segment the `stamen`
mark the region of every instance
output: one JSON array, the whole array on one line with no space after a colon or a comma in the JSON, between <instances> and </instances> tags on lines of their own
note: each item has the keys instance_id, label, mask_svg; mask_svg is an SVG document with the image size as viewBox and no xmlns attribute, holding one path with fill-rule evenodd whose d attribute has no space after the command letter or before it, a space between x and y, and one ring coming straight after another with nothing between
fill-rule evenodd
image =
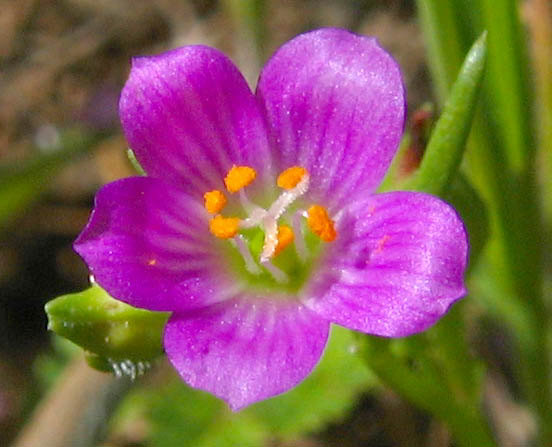
<instances>
[{"instance_id":1,"label":"stamen","mask_svg":"<svg viewBox=\"0 0 552 447\"><path fill-rule=\"evenodd\" d=\"M280 218L290 204L294 202L297 198L301 196L307 192L309 185L309 176L305 169L304 174L300 181L291 189L284 191L270 207L268 213L276 219Z\"/></svg>"},{"instance_id":2,"label":"stamen","mask_svg":"<svg viewBox=\"0 0 552 447\"><path fill-rule=\"evenodd\" d=\"M280 225L278 228L277 241L277 245L275 248L273 255L275 257L290 244L294 241L294 234L292 230L289 226L285 225Z\"/></svg>"},{"instance_id":3,"label":"stamen","mask_svg":"<svg viewBox=\"0 0 552 447\"><path fill-rule=\"evenodd\" d=\"M337 236L336 231L334 227L334 223L329 216L325 208L319 205L312 205L308 210L308 214L307 223L310 229L324 241L329 242L334 241Z\"/></svg>"},{"instance_id":4,"label":"stamen","mask_svg":"<svg viewBox=\"0 0 552 447\"><path fill-rule=\"evenodd\" d=\"M246 193L243 189L239 191L240 202L242 206L246 212L248 216L246 219L242 220L240 224L240 228L252 228L257 226L261 223L263 218L266 216L267 212L266 210L251 202L248 198Z\"/></svg>"},{"instance_id":5,"label":"stamen","mask_svg":"<svg viewBox=\"0 0 552 447\"><path fill-rule=\"evenodd\" d=\"M218 190L215 190L204 193L204 205L206 209L209 213L214 214L219 213L223 209L227 202L226 198L222 192Z\"/></svg>"},{"instance_id":6,"label":"stamen","mask_svg":"<svg viewBox=\"0 0 552 447\"><path fill-rule=\"evenodd\" d=\"M278 176L277 185L283 190L267 210L250 201L244 188L256 179L256 171L248 166L239 166L233 165L224 180L226 188L230 193L239 192L239 201L246 215L244 219L236 217L225 217L219 214L228 202L224 192L217 190L208 191L204 194L205 210L214 215L209 222L210 233L221 239L231 239L231 244L242 256L248 273L259 276L265 268L278 283L287 283L289 279L287 273L272 263L272 258L278 255L288 246L294 242L298 258L304 263L308 257L308 249L305 238L302 219L306 217L309 228L324 241L329 242L336 239L335 221L329 217L326 209L319 205L313 205L307 210L295 211L291 219L291 227L287 225L278 225L278 221L294 201L306 193L309 188L310 177L308 171L300 166L294 166L285 170ZM263 247L258 259L252 255L257 252L257 242L251 242L255 248L251 248L247 239L237 231L259 227L264 231Z\"/></svg>"},{"instance_id":7,"label":"stamen","mask_svg":"<svg viewBox=\"0 0 552 447\"><path fill-rule=\"evenodd\" d=\"M256 275L260 275L261 271L259 267L255 262L249 249L246 243L241 235L237 235L233 240L235 243L237 249L242 256L245 262L246 270L250 273Z\"/></svg>"},{"instance_id":8,"label":"stamen","mask_svg":"<svg viewBox=\"0 0 552 447\"><path fill-rule=\"evenodd\" d=\"M239 218L232 217L226 218L220 215L218 215L210 220L209 225L210 232L214 235L219 238L226 239L234 237L238 231L240 220Z\"/></svg>"},{"instance_id":9,"label":"stamen","mask_svg":"<svg viewBox=\"0 0 552 447\"><path fill-rule=\"evenodd\" d=\"M289 190L295 187L307 173L307 171L305 168L298 166L294 166L285 170L278 176L277 181L278 186L284 189Z\"/></svg>"},{"instance_id":10,"label":"stamen","mask_svg":"<svg viewBox=\"0 0 552 447\"><path fill-rule=\"evenodd\" d=\"M254 169L250 167L246 166L238 166L234 165L230 170L224 180L226 188L230 193L234 193L247 186L256 178L256 173Z\"/></svg>"},{"instance_id":11,"label":"stamen","mask_svg":"<svg viewBox=\"0 0 552 447\"><path fill-rule=\"evenodd\" d=\"M264 261L261 261L262 266L272 275L277 282L282 283L287 283L288 281L288 277L286 273L274 265L268 259Z\"/></svg>"},{"instance_id":12,"label":"stamen","mask_svg":"<svg viewBox=\"0 0 552 447\"><path fill-rule=\"evenodd\" d=\"M293 230L296 236L295 239L295 245L296 251L302 262L306 261L307 257L307 249L304 238L302 223L302 218L304 214L304 210L300 210L295 213L293 217L292 222Z\"/></svg>"}]
</instances>

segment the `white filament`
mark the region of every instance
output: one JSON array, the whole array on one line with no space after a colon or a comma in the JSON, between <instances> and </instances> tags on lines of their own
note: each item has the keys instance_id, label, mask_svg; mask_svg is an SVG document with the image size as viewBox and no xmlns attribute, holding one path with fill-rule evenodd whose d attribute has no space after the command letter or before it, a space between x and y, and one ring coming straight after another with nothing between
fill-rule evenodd
<instances>
[{"instance_id":1,"label":"white filament","mask_svg":"<svg viewBox=\"0 0 552 447\"><path fill-rule=\"evenodd\" d=\"M298 210L294 215L292 219L292 226L295 237L294 238L295 246L297 254L299 258L302 262L305 262L307 257L307 248L305 242L302 224L302 219L305 213L303 210Z\"/></svg>"},{"instance_id":2,"label":"white filament","mask_svg":"<svg viewBox=\"0 0 552 447\"><path fill-rule=\"evenodd\" d=\"M272 275L277 282L282 283L287 283L288 281L288 277L286 273L274 265L272 264L270 260L265 260L267 261L261 261L262 266Z\"/></svg>"},{"instance_id":3,"label":"white filament","mask_svg":"<svg viewBox=\"0 0 552 447\"><path fill-rule=\"evenodd\" d=\"M262 226L265 234L264 243L259 262L274 278L277 282L285 283L289 280L287 274L269 261L274 255L278 242L278 220L295 200L306 193L309 187L309 175L305 174L295 187L289 190L283 191L267 210L251 202L242 188L239 193L240 202L248 217L240 221L240 228L245 229ZM258 276L262 271L254 259L248 246L243 236L237 235L232 240L244 260L247 272ZM307 256L307 250L301 225L301 218L305 213L301 211L294 214L292 225L295 235L295 245L300 260L305 261Z\"/></svg>"},{"instance_id":4,"label":"white filament","mask_svg":"<svg viewBox=\"0 0 552 447\"><path fill-rule=\"evenodd\" d=\"M257 264L255 262L247 245L244 240L243 236L238 235L233 238L235 244L238 251L241 255L245 262L246 270L250 273L256 275L260 275L261 271Z\"/></svg>"}]
</instances>

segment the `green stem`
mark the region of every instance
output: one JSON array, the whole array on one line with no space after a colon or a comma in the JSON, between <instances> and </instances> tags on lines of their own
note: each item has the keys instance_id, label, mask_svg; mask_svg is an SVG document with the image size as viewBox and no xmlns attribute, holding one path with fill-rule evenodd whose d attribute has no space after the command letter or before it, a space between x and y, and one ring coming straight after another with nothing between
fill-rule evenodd
<instances>
[{"instance_id":1,"label":"green stem","mask_svg":"<svg viewBox=\"0 0 552 447\"><path fill-rule=\"evenodd\" d=\"M535 151L532 124L532 99L528 81L526 47L519 17L519 0L479 0L484 27L489 31L489 57L486 81L489 87L485 89L487 99L489 103L486 112L487 118L500 124L498 131L503 143L503 149L507 162L508 168L514 173L519 174L524 172L531 161Z\"/></svg>"},{"instance_id":2,"label":"green stem","mask_svg":"<svg viewBox=\"0 0 552 447\"><path fill-rule=\"evenodd\" d=\"M439 98L442 104L448 93L462 63L464 50L462 31L458 26L457 13L452 2L439 0L416 0L417 8L422 27L426 31L425 36L429 56L428 61L430 65Z\"/></svg>"},{"instance_id":3,"label":"green stem","mask_svg":"<svg viewBox=\"0 0 552 447\"><path fill-rule=\"evenodd\" d=\"M444 376L458 401L463 403L478 402L480 395L481 364L476 363L470 354L465 334L465 327L462 314L463 303L458 303L450 310L446 316L429 331L436 353L444 367Z\"/></svg>"},{"instance_id":4,"label":"green stem","mask_svg":"<svg viewBox=\"0 0 552 447\"><path fill-rule=\"evenodd\" d=\"M450 68L458 63L458 49L467 30L473 32L475 27L480 26L489 30L489 77L485 85L483 107L474 124L467 154L470 178L487 202L491 222L492 241L487 251L486 259L492 268L493 280L505 290L503 297L494 292L493 303L501 313L500 317L511 323L517 339L521 358L520 377L527 398L538 415L542 445L552 445L552 393L550 381L550 355L547 343L550 322L547 315L542 292L543 258L541 216L535 179L535 153L531 123L531 97L528 91L524 42L518 15L519 2L512 0L472 0L467 4L460 1L418 0L420 15L425 22L430 52L435 58L431 66L436 78L439 95L447 88L441 86L450 81ZM465 24L461 19L467 13L480 23ZM458 38L458 42L451 45L450 38L443 38L443 32Z\"/></svg>"},{"instance_id":5,"label":"green stem","mask_svg":"<svg viewBox=\"0 0 552 447\"><path fill-rule=\"evenodd\" d=\"M266 8L265 0L225 0L226 5L236 24L238 33L242 33L241 40L238 44L245 44L252 43L258 60L263 59L265 50L266 34L265 18Z\"/></svg>"},{"instance_id":6,"label":"green stem","mask_svg":"<svg viewBox=\"0 0 552 447\"><path fill-rule=\"evenodd\" d=\"M548 229L552 222L552 174L552 153L550 149L552 145L552 29L549 22L552 15L552 6L548 0L532 0L531 5L529 23L532 36L535 76L537 118L539 126L539 141L538 145L541 183L543 188L544 210Z\"/></svg>"},{"instance_id":7,"label":"green stem","mask_svg":"<svg viewBox=\"0 0 552 447\"><path fill-rule=\"evenodd\" d=\"M547 328L540 322L536 322L534 335L519 343L521 363L520 367L521 376L523 383L525 392L536 414L539 428L539 435L540 445L543 447L552 445L552 410L550 370L549 348L547 342Z\"/></svg>"},{"instance_id":8,"label":"green stem","mask_svg":"<svg viewBox=\"0 0 552 447\"><path fill-rule=\"evenodd\" d=\"M479 39L475 42L466 57L461 69L448 97L442 113L432 133L419 169L406 183L405 188L436 194L442 194L448 188L457 172L464 152L478 97L479 90L483 77L487 52L486 33L483 33Z\"/></svg>"},{"instance_id":9,"label":"green stem","mask_svg":"<svg viewBox=\"0 0 552 447\"><path fill-rule=\"evenodd\" d=\"M389 386L403 397L441 419L448 425L459 445L463 447L484 446L492 447L496 445L481 414L479 404L459 404L451 390L441 386L442 382L429 370L423 370L417 373L400 360L388 353L386 341L372 338L368 340L368 349L365 354L367 361L371 368L385 384ZM371 349L375 343L376 349ZM379 351L383 347L384 351Z\"/></svg>"},{"instance_id":10,"label":"green stem","mask_svg":"<svg viewBox=\"0 0 552 447\"><path fill-rule=\"evenodd\" d=\"M542 446L552 445L552 391L549 378L550 364L550 354L547 346L549 321L542 293L542 230L539 224L541 220L536 186L533 173L535 169L530 166L526 174L517 178L507 171L500 156L493 150L493 146L482 131L482 121L478 120L473 137L476 143L468 154L473 179L486 193L489 206L490 221L493 240L487 251L487 259L492 267L495 279L505 290L505 294L499 297L495 295L501 310L506 311L500 316L508 321L522 323L511 326L516 335L521 358L520 377L527 399L538 415Z\"/></svg>"}]
</instances>

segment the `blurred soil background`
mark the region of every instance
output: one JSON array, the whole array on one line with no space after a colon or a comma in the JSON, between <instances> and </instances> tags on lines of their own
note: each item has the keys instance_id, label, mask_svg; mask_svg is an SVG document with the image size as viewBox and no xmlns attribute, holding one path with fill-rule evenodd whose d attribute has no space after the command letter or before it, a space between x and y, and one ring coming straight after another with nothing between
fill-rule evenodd
<instances>
[{"instance_id":1,"label":"blurred soil background","mask_svg":"<svg viewBox=\"0 0 552 447\"><path fill-rule=\"evenodd\" d=\"M342 27L377 37L382 45L399 61L405 77L410 114L432 98L423 42L416 20L414 2L407 0L301 0L267 1L263 27L256 31L259 44L236 15L231 1L195 0L1 0L0 8L0 169L21 166L56 149L64 131L76 128L102 134L84 153L74 157L59 170L52 168L47 181L40 184L41 198L28 204L2 225L0 236L0 445L8 445L29 418L33 408L46 390L43 381L37 380L36 359L51 351L51 334L46 331L45 302L56 296L88 287L88 270L70 246L86 222L97 190L102 184L135 173L126 157L126 143L119 126L117 111L118 95L129 73L131 56L156 53L177 46L199 43L217 47L231 56L254 88L259 69L270 54L291 37L306 30L324 26ZM346 419L297 441L296 446L445 446L450 444L448 434L442 427L389 392L380 395L363 397ZM146 428L135 427L131 431L111 434L104 445L112 447L146 446ZM273 447L285 445L274 440Z\"/></svg>"}]
</instances>

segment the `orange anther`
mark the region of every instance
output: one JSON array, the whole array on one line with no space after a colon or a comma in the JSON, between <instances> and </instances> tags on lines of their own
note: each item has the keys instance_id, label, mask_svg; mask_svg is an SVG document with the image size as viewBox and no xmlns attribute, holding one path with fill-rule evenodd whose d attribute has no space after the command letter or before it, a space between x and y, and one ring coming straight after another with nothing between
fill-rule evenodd
<instances>
[{"instance_id":1,"label":"orange anther","mask_svg":"<svg viewBox=\"0 0 552 447\"><path fill-rule=\"evenodd\" d=\"M234 193L238 191L244 187L250 184L256 177L256 173L254 169L250 167L246 166L238 166L234 165L230 170L224 180L226 188L230 193Z\"/></svg>"},{"instance_id":2,"label":"orange anther","mask_svg":"<svg viewBox=\"0 0 552 447\"><path fill-rule=\"evenodd\" d=\"M329 242L334 241L337 236L333 220L329 217L325 208L319 205L312 205L308 210L308 214L307 223L310 229L324 241Z\"/></svg>"},{"instance_id":3,"label":"orange anther","mask_svg":"<svg viewBox=\"0 0 552 447\"><path fill-rule=\"evenodd\" d=\"M278 233L277 237L278 241L273 256L277 256L280 252L293 242L294 238L294 234L292 230L289 226L285 225L280 225L278 228Z\"/></svg>"},{"instance_id":4,"label":"orange anther","mask_svg":"<svg viewBox=\"0 0 552 447\"><path fill-rule=\"evenodd\" d=\"M303 178L307 174L307 170L305 168L298 166L294 166L285 170L278 176L277 181L277 185L282 188L288 190L294 188Z\"/></svg>"},{"instance_id":5,"label":"orange anther","mask_svg":"<svg viewBox=\"0 0 552 447\"><path fill-rule=\"evenodd\" d=\"M214 214L219 213L223 209L227 202L226 198L222 192L218 190L215 190L204 193L204 204L206 209L209 213Z\"/></svg>"},{"instance_id":6,"label":"orange anther","mask_svg":"<svg viewBox=\"0 0 552 447\"><path fill-rule=\"evenodd\" d=\"M226 218L220 215L218 215L210 220L209 225L210 232L215 236L219 238L226 239L234 237L238 231L240 219L234 217Z\"/></svg>"}]
</instances>

